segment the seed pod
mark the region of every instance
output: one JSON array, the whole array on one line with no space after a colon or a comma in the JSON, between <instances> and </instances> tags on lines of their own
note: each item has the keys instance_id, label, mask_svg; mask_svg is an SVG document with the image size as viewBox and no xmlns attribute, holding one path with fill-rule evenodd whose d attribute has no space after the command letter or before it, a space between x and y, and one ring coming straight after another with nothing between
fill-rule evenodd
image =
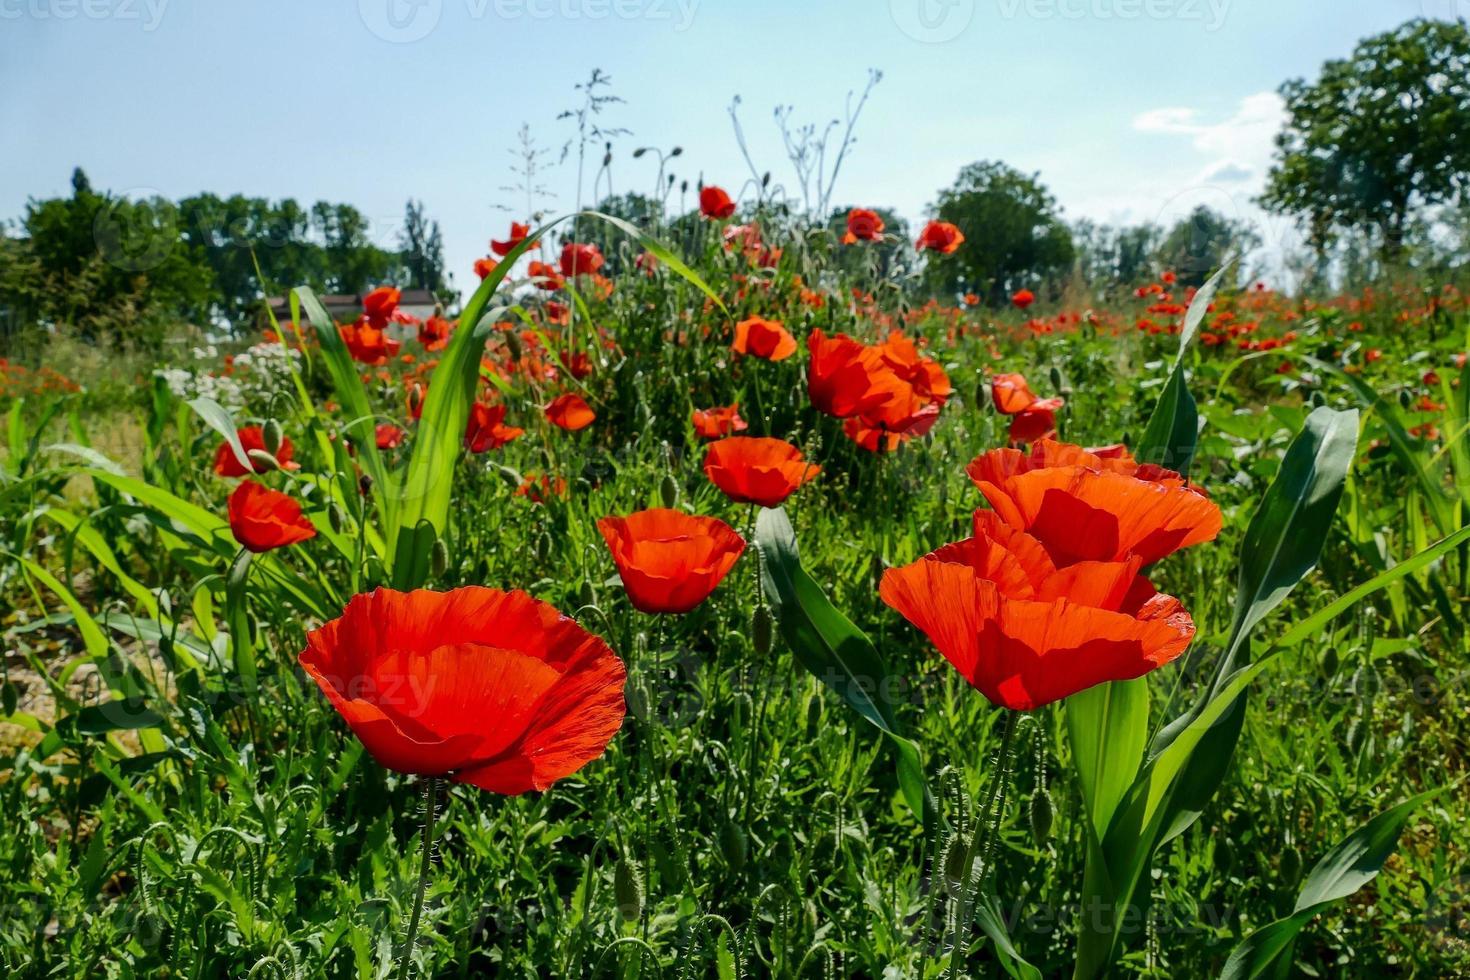
<instances>
[{"instance_id":1,"label":"seed pod","mask_svg":"<svg viewBox=\"0 0 1470 980\"><path fill-rule=\"evenodd\" d=\"M1214 864L1217 871L1223 876L1228 876L1234 864L1234 858L1233 849L1228 839L1222 838L1215 844L1214 855Z\"/></svg>"},{"instance_id":2,"label":"seed pod","mask_svg":"<svg viewBox=\"0 0 1470 980\"><path fill-rule=\"evenodd\" d=\"M265 473L279 469L279 464L275 456L262 450L250 449L247 454L255 473Z\"/></svg>"},{"instance_id":3,"label":"seed pod","mask_svg":"<svg viewBox=\"0 0 1470 980\"><path fill-rule=\"evenodd\" d=\"M637 922L641 917L643 902L643 887L638 870L628 858L624 857L616 865L614 877L614 891L620 920L626 922Z\"/></svg>"},{"instance_id":4,"label":"seed pod","mask_svg":"<svg viewBox=\"0 0 1470 980\"><path fill-rule=\"evenodd\" d=\"M1048 793L1044 790L1038 790L1031 800L1030 821L1034 840L1038 845L1049 839L1053 822L1053 807Z\"/></svg>"},{"instance_id":5,"label":"seed pod","mask_svg":"<svg viewBox=\"0 0 1470 980\"><path fill-rule=\"evenodd\" d=\"M0 688L0 712L8 716L13 715L17 710L19 693L17 685L11 681L7 681Z\"/></svg>"},{"instance_id":6,"label":"seed pod","mask_svg":"<svg viewBox=\"0 0 1470 980\"><path fill-rule=\"evenodd\" d=\"M808 703L807 718L807 731L816 730L820 722L823 706L821 694L817 694L812 697Z\"/></svg>"},{"instance_id":7,"label":"seed pod","mask_svg":"<svg viewBox=\"0 0 1470 980\"><path fill-rule=\"evenodd\" d=\"M449 557L446 544L442 538L436 538L431 551L431 573L436 578L442 577L448 569Z\"/></svg>"},{"instance_id":8,"label":"seed pod","mask_svg":"<svg viewBox=\"0 0 1470 980\"><path fill-rule=\"evenodd\" d=\"M333 502L328 509L328 514L329 524L333 531L338 534L342 533L347 524L347 516L345 512L337 503Z\"/></svg>"},{"instance_id":9,"label":"seed pod","mask_svg":"<svg viewBox=\"0 0 1470 980\"><path fill-rule=\"evenodd\" d=\"M274 419L270 419L263 425L262 438L265 451L273 456L277 454L283 442L284 436L280 423Z\"/></svg>"},{"instance_id":10,"label":"seed pod","mask_svg":"<svg viewBox=\"0 0 1470 980\"><path fill-rule=\"evenodd\" d=\"M773 622L769 609L762 603L755 610L752 618L751 635L752 643L757 654L764 656L770 653L773 643Z\"/></svg>"},{"instance_id":11,"label":"seed pod","mask_svg":"<svg viewBox=\"0 0 1470 980\"><path fill-rule=\"evenodd\" d=\"M581 590L579 600L582 607L595 605L596 598L594 590L590 581L585 581Z\"/></svg>"},{"instance_id":12,"label":"seed pod","mask_svg":"<svg viewBox=\"0 0 1470 980\"><path fill-rule=\"evenodd\" d=\"M679 487L677 482L671 474L665 474L661 481L659 490L660 494L660 499L664 508L671 509L677 505L679 498Z\"/></svg>"},{"instance_id":13,"label":"seed pod","mask_svg":"<svg viewBox=\"0 0 1470 980\"><path fill-rule=\"evenodd\" d=\"M1064 387L1061 372L1054 366L1049 369L1049 379L1053 391L1059 391Z\"/></svg>"},{"instance_id":14,"label":"seed pod","mask_svg":"<svg viewBox=\"0 0 1470 980\"><path fill-rule=\"evenodd\" d=\"M638 721L647 721L650 716L650 710L651 696L647 684L641 677L627 684L625 696L628 710Z\"/></svg>"},{"instance_id":15,"label":"seed pod","mask_svg":"<svg viewBox=\"0 0 1470 980\"><path fill-rule=\"evenodd\" d=\"M1335 647L1329 647L1322 659L1321 668L1324 675L1329 679L1336 675L1339 665L1339 658Z\"/></svg>"},{"instance_id":16,"label":"seed pod","mask_svg":"<svg viewBox=\"0 0 1470 980\"><path fill-rule=\"evenodd\" d=\"M1282 854L1280 863L1279 872L1283 884L1289 887L1295 885L1300 878L1302 867L1302 858L1300 852L1294 847L1289 846Z\"/></svg>"},{"instance_id":17,"label":"seed pod","mask_svg":"<svg viewBox=\"0 0 1470 980\"><path fill-rule=\"evenodd\" d=\"M739 873L745 865L748 854L748 839L743 828L733 820L727 819L722 826L719 836L719 846L726 862L732 871Z\"/></svg>"}]
</instances>

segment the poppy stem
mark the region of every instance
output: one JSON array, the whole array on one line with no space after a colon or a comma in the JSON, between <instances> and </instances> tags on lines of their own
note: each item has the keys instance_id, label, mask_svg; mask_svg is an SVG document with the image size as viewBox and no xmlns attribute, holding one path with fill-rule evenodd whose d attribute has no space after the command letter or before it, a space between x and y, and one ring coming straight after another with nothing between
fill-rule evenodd
<instances>
[{"instance_id":1,"label":"poppy stem","mask_svg":"<svg viewBox=\"0 0 1470 980\"><path fill-rule=\"evenodd\" d=\"M415 946L430 869L433 849L433 835L436 815L439 781L438 777L430 777L427 782L425 792L427 810L424 825L422 845L422 859L415 898L407 935L401 955L398 974L399 980L406 980L410 977L411 955Z\"/></svg>"},{"instance_id":2,"label":"poppy stem","mask_svg":"<svg viewBox=\"0 0 1470 980\"><path fill-rule=\"evenodd\" d=\"M991 876L995 847L1004 810L1012 762L1013 740L1019 712L1003 708L1000 741L986 799L969 841L963 863L949 974L952 979L960 977L960 964L966 948L977 896L982 895ZM971 884L976 857L980 858L980 877L972 889Z\"/></svg>"}]
</instances>

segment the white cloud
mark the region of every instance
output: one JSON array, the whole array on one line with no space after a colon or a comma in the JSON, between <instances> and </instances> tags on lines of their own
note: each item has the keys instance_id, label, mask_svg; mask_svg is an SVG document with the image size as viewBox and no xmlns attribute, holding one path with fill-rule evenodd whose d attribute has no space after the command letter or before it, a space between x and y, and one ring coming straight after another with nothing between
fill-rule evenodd
<instances>
[{"instance_id":1,"label":"white cloud","mask_svg":"<svg viewBox=\"0 0 1470 980\"><path fill-rule=\"evenodd\" d=\"M1273 154L1275 137L1285 122L1285 105L1278 93L1266 91L1243 97L1231 117L1217 122L1202 121L1198 110L1186 107L1164 107L1143 112L1133 119L1132 127L1137 132L1185 137L1196 151L1212 158L1199 173L1199 182L1258 183L1264 178Z\"/></svg>"}]
</instances>

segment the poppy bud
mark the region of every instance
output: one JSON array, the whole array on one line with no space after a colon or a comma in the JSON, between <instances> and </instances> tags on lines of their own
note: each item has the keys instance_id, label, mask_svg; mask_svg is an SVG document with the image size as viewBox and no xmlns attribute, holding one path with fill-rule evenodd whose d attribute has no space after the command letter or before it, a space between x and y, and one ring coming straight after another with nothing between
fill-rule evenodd
<instances>
[{"instance_id":1,"label":"poppy bud","mask_svg":"<svg viewBox=\"0 0 1470 980\"><path fill-rule=\"evenodd\" d=\"M1217 871L1223 876L1228 876L1233 866L1234 858L1233 849L1228 839L1222 838L1216 843L1214 854L1214 864Z\"/></svg>"},{"instance_id":2,"label":"poppy bud","mask_svg":"<svg viewBox=\"0 0 1470 980\"><path fill-rule=\"evenodd\" d=\"M1064 387L1061 372L1053 365L1049 371L1049 378L1053 391L1059 391Z\"/></svg>"},{"instance_id":3,"label":"poppy bud","mask_svg":"<svg viewBox=\"0 0 1470 980\"><path fill-rule=\"evenodd\" d=\"M647 684L641 677L628 683L626 690L626 702L630 713L640 721L646 721L650 718L651 696Z\"/></svg>"},{"instance_id":4,"label":"poppy bud","mask_svg":"<svg viewBox=\"0 0 1470 980\"><path fill-rule=\"evenodd\" d=\"M1302 867L1302 858L1300 852L1294 847L1289 847L1282 853L1279 870L1279 874L1283 884L1289 887L1294 886L1300 878Z\"/></svg>"},{"instance_id":5,"label":"poppy bud","mask_svg":"<svg viewBox=\"0 0 1470 980\"><path fill-rule=\"evenodd\" d=\"M594 590L590 581L584 581L580 594L579 601L581 606L591 606L595 605L596 598Z\"/></svg>"},{"instance_id":6,"label":"poppy bud","mask_svg":"<svg viewBox=\"0 0 1470 980\"><path fill-rule=\"evenodd\" d=\"M952 892L958 892L964 884L966 870L964 866L968 851L968 844L962 835L956 834L950 840L941 858L945 883Z\"/></svg>"},{"instance_id":7,"label":"poppy bud","mask_svg":"<svg viewBox=\"0 0 1470 980\"><path fill-rule=\"evenodd\" d=\"M808 703L807 718L807 730L816 730L819 724L823 708L822 696L817 695L812 697Z\"/></svg>"},{"instance_id":8,"label":"poppy bud","mask_svg":"<svg viewBox=\"0 0 1470 980\"><path fill-rule=\"evenodd\" d=\"M603 159L603 167L610 165L612 159L612 155L610 152L606 152Z\"/></svg>"},{"instance_id":9,"label":"poppy bud","mask_svg":"<svg viewBox=\"0 0 1470 980\"><path fill-rule=\"evenodd\" d=\"M771 174L769 170L763 174L762 181L762 188L768 187L771 179Z\"/></svg>"},{"instance_id":10,"label":"poppy bud","mask_svg":"<svg viewBox=\"0 0 1470 980\"><path fill-rule=\"evenodd\" d=\"M359 491L362 496L366 496L370 494L373 486L373 482L370 475L364 473L360 475L358 483L359 487Z\"/></svg>"},{"instance_id":11,"label":"poppy bud","mask_svg":"<svg viewBox=\"0 0 1470 980\"><path fill-rule=\"evenodd\" d=\"M538 563L543 564L549 559L551 542L549 536L543 533L536 538L534 546L534 552L537 559Z\"/></svg>"},{"instance_id":12,"label":"poppy bud","mask_svg":"<svg viewBox=\"0 0 1470 980\"><path fill-rule=\"evenodd\" d=\"M670 158L677 157L683 154L682 147L676 145L671 151L669 155Z\"/></svg>"},{"instance_id":13,"label":"poppy bud","mask_svg":"<svg viewBox=\"0 0 1470 980\"><path fill-rule=\"evenodd\" d=\"M644 155L648 148L646 147L638 147L633 151L632 156L635 159L639 159Z\"/></svg>"},{"instance_id":14,"label":"poppy bud","mask_svg":"<svg viewBox=\"0 0 1470 980\"><path fill-rule=\"evenodd\" d=\"M436 538L431 551L431 573L436 578L442 577L447 570L449 561L447 547L442 538Z\"/></svg>"},{"instance_id":15,"label":"poppy bud","mask_svg":"<svg viewBox=\"0 0 1470 980\"><path fill-rule=\"evenodd\" d=\"M274 455L263 450L251 449L246 452L256 473L272 472L280 467Z\"/></svg>"},{"instance_id":16,"label":"poppy bud","mask_svg":"<svg viewBox=\"0 0 1470 980\"><path fill-rule=\"evenodd\" d=\"M689 186L688 180L687 179L681 182L681 193L687 193Z\"/></svg>"},{"instance_id":17,"label":"poppy bud","mask_svg":"<svg viewBox=\"0 0 1470 980\"><path fill-rule=\"evenodd\" d=\"M637 869L628 858L624 857L616 864L614 878L614 891L619 917L624 922L637 921L641 916L643 904L643 886Z\"/></svg>"},{"instance_id":18,"label":"poppy bud","mask_svg":"<svg viewBox=\"0 0 1470 980\"><path fill-rule=\"evenodd\" d=\"M342 533L347 524L347 517L341 506L334 502L328 507L328 513L329 525L335 533Z\"/></svg>"},{"instance_id":19,"label":"poppy bud","mask_svg":"<svg viewBox=\"0 0 1470 980\"><path fill-rule=\"evenodd\" d=\"M771 615L766 605L762 604L756 608L752 618L752 642L756 652L761 655L768 655L772 647L773 635L773 624Z\"/></svg>"},{"instance_id":20,"label":"poppy bud","mask_svg":"<svg viewBox=\"0 0 1470 980\"><path fill-rule=\"evenodd\" d=\"M1049 838L1053 821L1053 810L1049 795L1044 789L1039 789L1031 800L1030 821L1034 841L1038 844L1045 842Z\"/></svg>"},{"instance_id":21,"label":"poppy bud","mask_svg":"<svg viewBox=\"0 0 1470 980\"><path fill-rule=\"evenodd\" d=\"M1401 389L1398 395L1398 399L1401 407L1406 410L1410 408L1412 404L1412 399L1409 392L1405 389Z\"/></svg>"},{"instance_id":22,"label":"poppy bud","mask_svg":"<svg viewBox=\"0 0 1470 980\"><path fill-rule=\"evenodd\" d=\"M265 450L274 457L280 449L284 436L280 423L275 418L267 421L263 427L262 438Z\"/></svg>"},{"instance_id":23,"label":"poppy bud","mask_svg":"<svg viewBox=\"0 0 1470 980\"><path fill-rule=\"evenodd\" d=\"M505 341L507 348L512 360L518 360L522 357L522 352L520 340L518 332L513 329L505 333Z\"/></svg>"},{"instance_id":24,"label":"poppy bud","mask_svg":"<svg viewBox=\"0 0 1470 980\"><path fill-rule=\"evenodd\" d=\"M503 465L498 465L496 468L497 475L509 486L513 488L518 488L525 482L521 474L513 468Z\"/></svg>"},{"instance_id":25,"label":"poppy bud","mask_svg":"<svg viewBox=\"0 0 1470 980\"><path fill-rule=\"evenodd\" d=\"M673 509L677 504L679 497L679 486L671 474L665 474L661 481L659 490L662 506L667 509Z\"/></svg>"},{"instance_id":26,"label":"poppy bud","mask_svg":"<svg viewBox=\"0 0 1470 980\"><path fill-rule=\"evenodd\" d=\"M14 715L18 705L18 686L12 681L7 681L0 688L0 712L7 716Z\"/></svg>"},{"instance_id":27,"label":"poppy bud","mask_svg":"<svg viewBox=\"0 0 1470 980\"><path fill-rule=\"evenodd\" d=\"M1326 678L1332 678L1337 672L1339 665L1339 658L1335 647L1329 647L1322 658L1321 667L1322 672Z\"/></svg>"},{"instance_id":28,"label":"poppy bud","mask_svg":"<svg viewBox=\"0 0 1470 980\"><path fill-rule=\"evenodd\" d=\"M727 819L720 830L719 844L726 863L733 872L740 872L745 865L748 853L748 839L742 827L733 820Z\"/></svg>"}]
</instances>

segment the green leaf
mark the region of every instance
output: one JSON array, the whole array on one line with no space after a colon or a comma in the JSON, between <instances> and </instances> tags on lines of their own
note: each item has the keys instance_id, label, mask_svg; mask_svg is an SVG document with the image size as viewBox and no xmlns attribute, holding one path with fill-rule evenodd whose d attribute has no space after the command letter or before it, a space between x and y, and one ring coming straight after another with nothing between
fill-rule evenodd
<instances>
[{"instance_id":1,"label":"green leaf","mask_svg":"<svg viewBox=\"0 0 1470 980\"><path fill-rule=\"evenodd\" d=\"M832 605L822 590L801 566L794 531L783 508L762 509L756 521L755 543L760 552L762 589L775 614L782 633L798 661L812 674L837 693L851 708L890 739L898 753L898 778L906 801L916 815L924 814L926 789L916 746L902 732L893 702L882 696L894 686L886 682L891 675L868 637Z\"/></svg>"},{"instance_id":2,"label":"green leaf","mask_svg":"<svg viewBox=\"0 0 1470 980\"><path fill-rule=\"evenodd\" d=\"M254 472L255 467L241 443L233 420L227 411L212 399L200 397L186 402L207 424L221 435L229 446L238 462L249 472Z\"/></svg>"},{"instance_id":3,"label":"green leaf","mask_svg":"<svg viewBox=\"0 0 1470 980\"><path fill-rule=\"evenodd\" d=\"M1086 809L1093 822L1095 834L1100 838L1105 834L1113 813L1137 774L1147 744L1149 728L1149 694L1146 677L1132 680L1105 683L1072 695L1065 702L1065 716L1074 768L1077 773Z\"/></svg>"},{"instance_id":4,"label":"green leaf","mask_svg":"<svg viewBox=\"0 0 1470 980\"><path fill-rule=\"evenodd\" d=\"M1272 922L1249 934L1230 955L1221 974L1222 980L1251 980L1272 969L1289 969L1289 950L1300 931L1319 913L1332 904L1349 897L1375 878L1396 848L1400 835L1409 818L1420 805L1444 792L1443 788L1417 795L1378 815L1347 837L1318 862L1304 883L1290 916Z\"/></svg>"}]
</instances>

